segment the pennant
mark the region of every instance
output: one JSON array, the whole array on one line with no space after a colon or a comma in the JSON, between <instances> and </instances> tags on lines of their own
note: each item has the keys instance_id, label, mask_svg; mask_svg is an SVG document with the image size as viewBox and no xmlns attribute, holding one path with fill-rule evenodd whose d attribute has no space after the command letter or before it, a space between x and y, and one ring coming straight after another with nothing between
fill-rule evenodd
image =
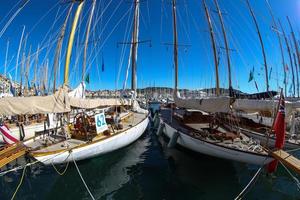
<instances>
[{"instance_id":1,"label":"pennant","mask_svg":"<svg viewBox=\"0 0 300 200\"><path fill-rule=\"evenodd\" d=\"M289 65L285 64L285 71L288 72L289 70L288 66Z\"/></svg>"},{"instance_id":2,"label":"pennant","mask_svg":"<svg viewBox=\"0 0 300 200\"><path fill-rule=\"evenodd\" d=\"M290 95L292 92L293 94L293 88L291 83L289 90Z\"/></svg>"},{"instance_id":3,"label":"pennant","mask_svg":"<svg viewBox=\"0 0 300 200\"><path fill-rule=\"evenodd\" d=\"M259 93L259 91L258 86L256 81L254 81L255 85L256 88Z\"/></svg>"},{"instance_id":4,"label":"pennant","mask_svg":"<svg viewBox=\"0 0 300 200\"><path fill-rule=\"evenodd\" d=\"M89 84L90 82L90 78L88 73L85 78L85 82Z\"/></svg>"},{"instance_id":5,"label":"pennant","mask_svg":"<svg viewBox=\"0 0 300 200\"><path fill-rule=\"evenodd\" d=\"M104 62L104 58L102 53L102 72L104 72L104 66L105 68Z\"/></svg>"},{"instance_id":6,"label":"pennant","mask_svg":"<svg viewBox=\"0 0 300 200\"><path fill-rule=\"evenodd\" d=\"M252 81L254 78L254 66L252 70L250 70L250 72L248 82L248 83Z\"/></svg>"},{"instance_id":7,"label":"pennant","mask_svg":"<svg viewBox=\"0 0 300 200\"><path fill-rule=\"evenodd\" d=\"M35 96L39 96L39 93L35 83L33 84Z\"/></svg>"},{"instance_id":8,"label":"pennant","mask_svg":"<svg viewBox=\"0 0 300 200\"><path fill-rule=\"evenodd\" d=\"M29 79L27 83L28 85L28 86L29 91L31 87L30 84Z\"/></svg>"}]
</instances>

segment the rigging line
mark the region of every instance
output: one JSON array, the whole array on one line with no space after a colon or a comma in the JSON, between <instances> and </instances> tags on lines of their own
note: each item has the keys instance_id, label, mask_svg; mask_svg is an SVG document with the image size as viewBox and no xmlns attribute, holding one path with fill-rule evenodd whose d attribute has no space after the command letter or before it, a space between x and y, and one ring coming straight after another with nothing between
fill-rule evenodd
<instances>
[{"instance_id":1,"label":"rigging line","mask_svg":"<svg viewBox=\"0 0 300 200\"><path fill-rule=\"evenodd\" d=\"M58 2L54 4L45 14L41 17L40 18L38 21L31 29L28 33L29 34L35 29L37 25L40 25L38 24L42 22L41 21L55 8L59 3L60 5L60 1L56 1Z\"/></svg>"},{"instance_id":2,"label":"rigging line","mask_svg":"<svg viewBox=\"0 0 300 200\"><path fill-rule=\"evenodd\" d=\"M89 194L92 199L95 200L95 199L91 192L82 176L82 175L79 169L73 156L73 153L72 155L73 161L79 175L81 179Z\"/></svg>"},{"instance_id":3,"label":"rigging line","mask_svg":"<svg viewBox=\"0 0 300 200\"><path fill-rule=\"evenodd\" d=\"M119 63L119 67L117 79L117 87L119 86L120 74L121 74L122 66L124 61L126 50L126 45L122 45L121 58L121 59ZM126 41L130 39L130 30L132 29L132 25L133 25L131 22L129 28L128 26L131 18L129 15L127 22L126 27L125 31L126 30L123 40L125 41L126 39ZM131 11L133 8L133 4L130 8Z\"/></svg>"},{"instance_id":4,"label":"rigging line","mask_svg":"<svg viewBox=\"0 0 300 200\"><path fill-rule=\"evenodd\" d=\"M105 39L102 44L99 48L99 49L96 54L96 56L92 59L91 63L93 63L93 62L98 55L100 50L101 50L105 43L111 35L115 30L120 23L129 12L130 10L128 9L126 13L121 17L117 23L112 29L112 30ZM89 64L89 67L86 69L89 70L90 66Z\"/></svg>"},{"instance_id":5,"label":"rigging line","mask_svg":"<svg viewBox=\"0 0 300 200\"><path fill-rule=\"evenodd\" d=\"M181 22L179 21L184 22L183 18L181 16L180 12L177 12L179 20L178 21L180 22L177 24L181 24L186 35L190 43L191 39L190 36L185 25L185 23L180 23Z\"/></svg>"},{"instance_id":6,"label":"rigging line","mask_svg":"<svg viewBox=\"0 0 300 200\"><path fill-rule=\"evenodd\" d=\"M30 0L25 0L27 1L23 3L23 4L14 14L8 21L2 29L0 33L0 39L8 27L15 18L20 12L27 4Z\"/></svg>"},{"instance_id":7,"label":"rigging line","mask_svg":"<svg viewBox=\"0 0 300 200\"><path fill-rule=\"evenodd\" d=\"M0 23L1 25L4 21L12 12L18 5L19 7L19 5L17 2L9 11L0 21ZM19 3L21 2L20 0Z\"/></svg>"},{"instance_id":8,"label":"rigging line","mask_svg":"<svg viewBox=\"0 0 300 200\"><path fill-rule=\"evenodd\" d=\"M119 3L113 12L110 16L108 20L107 20L100 33L100 36L98 38L103 35L105 28L106 30L106 27L109 23L111 19L112 19L116 12L119 8L122 2L123 1L119 1ZM92 56L91 54L88 59L90 61ZM104 14L105 10L102 12L102 16ZM95 42L100 41L98 39L94 42L97 43ZM99 52L102 47L98 49L100 50L98 51L96 52ZM96 24L95 25L99 22L98 21L94 23ZM109 36L105 39L105 41L107 40ZM89 69L88 67L86 71L90 70ZM91 30L94 30L94 26L93 29ZM93 62L92 60L91 64ZM98 55L97 53L96 56Z\"/></svg>"}]
</instances>

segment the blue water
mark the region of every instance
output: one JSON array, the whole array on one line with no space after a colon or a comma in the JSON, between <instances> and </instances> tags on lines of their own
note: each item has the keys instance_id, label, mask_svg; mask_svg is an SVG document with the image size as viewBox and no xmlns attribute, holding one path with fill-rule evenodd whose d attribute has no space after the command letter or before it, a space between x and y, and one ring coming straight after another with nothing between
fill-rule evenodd
<instances>
[{"instance_id":1,"label":"blue water","mask_svg":"<svg viewBox=\"0 0 300 200\"><path fill-rule=\"evenodd\" d=\"M171 149L167 148L165 139L159 138L154 134L155 130L150 130L145 132L141 138L134 143L127 147L100 157L80 162L78 162L78 166L92 193L96 199L127 199L131 200L140 199L147 199L151 200L160 199L174 200L211 199L232 199L238 195L255 173L258 168L254 166L207 156L198 154L179 147ZM24 181L21 186L15 199L38 199L60 200L91 199L83 184L74 166L71 162L66 172L63 176L58 175L51 165L47 167L39 165L33 166L26 170ZM300 199L300 193L297 189L296 185L287 172L281 167L279 167L274 178L263 172L260 176L256 183L246 195L244 199L265 199L275 200ZM8 174L0 179L0 200L6 200L11 198L21 178L22 170ZM63 171L66 165L60 165L58 170Z\"/></svg>"}]
</instances>

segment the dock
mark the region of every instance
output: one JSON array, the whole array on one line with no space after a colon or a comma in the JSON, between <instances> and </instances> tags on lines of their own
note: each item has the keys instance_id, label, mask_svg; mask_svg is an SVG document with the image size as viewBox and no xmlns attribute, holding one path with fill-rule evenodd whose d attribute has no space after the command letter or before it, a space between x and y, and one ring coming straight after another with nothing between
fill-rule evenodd
<instances>
[{"instance_id":1,"label":"dock","mask_svg":"<svg viewBox=\"0 0 300 200\"><path fill-rule=\"evenodd\" d=\"M277 151L272 151L270 152L271 156L272 156L276 159L282 162L283 164L292 169L298 174L300 174L300 160L290 154L285 151L281 150L275 150Z\"/></svg>"},{"instance_id":2,"label":"dock","mask_svg":"<svg viewBox=\"0 0 300 200\"><path fill-rule=\"evenodd\" d=\"M27 147L22 143L17 143L3 148L0 152L0 168L1 168L7 164L20 157L24 155L27 151Z\"/></svg>"}]
</instances>

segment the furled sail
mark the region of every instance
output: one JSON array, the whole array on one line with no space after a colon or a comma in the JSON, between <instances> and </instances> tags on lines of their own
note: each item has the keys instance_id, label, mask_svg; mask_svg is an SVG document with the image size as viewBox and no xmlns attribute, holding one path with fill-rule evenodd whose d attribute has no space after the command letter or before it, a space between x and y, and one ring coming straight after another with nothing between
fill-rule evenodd
<instances>
[{"instance_id":1,"label":"furled sail","mask_svg":"<svg viewBox=\"0 0 300 200\"><path fill-rule=\"evenodd\" d=\"M74 108L92 109L100 107L112 106L131 105L131 100L112 98L108 98L104 99L100 98L94 99L83 99L70 97L69 99L70 101L70 106Z\"/></svg>"},{"instance_id":2,"label":"furled sail","mask_svg":"<svg viewBox=\"0 0 300 200\"><path fill-rule=\"evenodd\" d=\"M179 107L190 109L194 109L199 110L210 113L221 112L230 112L230 97L226 96L220 97L207 97L199 99L185 99L180 97L179 92L177 92L177 95L174 95L175 104ZM268 112L273 113L277 106L279 100L251 99L236 99L232 104L232 109L238 111L242 111L247 113L264 112ZM300 101L294 102L286 101L286 116L290 116L294 111L300 111Z\"/></svg>"},{"instance_id":3,"label":"furled sail","mask_svg":"<svg viewBox=\"0 0 300 200\"><path fill-rule=\"evenodd\" d=\"M5 115L12 115L33 114L40 114L55 113L59 113L70 112L70 107L68 99L67 90L66 86L58 90L54 95L44 96L21 97L9 97L0 99L0 114Z\"/></svg>"}]
</instances>

